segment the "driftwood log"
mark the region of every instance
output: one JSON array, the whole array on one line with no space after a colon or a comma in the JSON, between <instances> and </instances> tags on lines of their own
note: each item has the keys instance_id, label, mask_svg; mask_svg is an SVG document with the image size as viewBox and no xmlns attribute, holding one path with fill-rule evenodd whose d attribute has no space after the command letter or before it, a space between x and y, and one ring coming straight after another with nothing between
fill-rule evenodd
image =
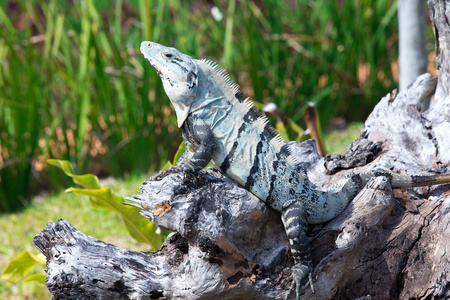
<instances>
[{"instance_id":1,"label":"driftwood log","mask_svg":"<svg viewBox=\"0 0 450 300\"><path fill-rule=\"evenodd\" d=\"M47 258L47 286L55 299L283 299L288 289L282 282L288 275L282 270L293 265L289 246L279 214L232 181L213 169L209 169L196 174L173 174L157 182L144 182L140 195L133 196L132 200L141 206L143 215L158 226L174 231L157 252L144 253L120 249L79 232L67 221L61 220L48 226L34 238L34 244ZM373 178L341 215L327 224L311 227L310 234L314 267L313 278L316 292L313 296L308 284L302 288L304 299L442 299L450 297L450 185L400 190L392 190L386 177ZM430 0L429 7L436 38L438 80L425 73L400 93L393 92L382 99L367 120L360 137L350 145L345 155L318 156L314 142L308 141L301 144L290 143L291 150L305 166L310 180L320 188L325 188L338 179L353 172L382 168L401 173L422 174L449 171L450 157L450 5L448 1ZM420 104L426 97L432 97L430 109L421 113Z\"/></svg>"}]
</instances>

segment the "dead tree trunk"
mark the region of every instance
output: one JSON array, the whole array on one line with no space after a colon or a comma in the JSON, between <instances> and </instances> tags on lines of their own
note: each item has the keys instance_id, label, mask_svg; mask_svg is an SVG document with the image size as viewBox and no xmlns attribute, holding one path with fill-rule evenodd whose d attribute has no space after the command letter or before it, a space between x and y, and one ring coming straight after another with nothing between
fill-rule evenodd
<instances>
[{"instance_id":1,"label":"dead tree trunk","mask_svg":"<svg viewBox=\"0 0 450 300\"><path fill-rule=\"evenodd\" d=\"M284 298L288 288L281 283L285 276L283 269L293 264L289 246L279 214L232 181L210 168L195 175L173 174L158 182L144 182L140 195L133 196L133 200L141 205L143 215L157 225L177 232L172 233L158 252L143 253L120 249L112 245L104 243L75 230L66 220L51 224L34 238L35 246L46 256L48 272L46 284L55 299L278 299ZM380 299L441 299L450 297L450 206L449 185L408 190L392 190L386 178L380 177L371 180L341 215L327 224L310 228L311 243L314 266L313 279L317 294L312 295L308 284L302 290L305 299L353 299L365 297ZM344 156L319 157L312 141L300 144L290 143L293 152L304 164L310 180L319 187L326 187L336 180L350 173L378 168L387 168L395 172L414 174L449 171L450 155L450 5L448 1L430 0L429 5L436 38L438 81L427 74L420 76L412 85L396 94L392 93L383 98L369 117L359 139L352 143ZM420 101L433 95L429 110L420 113Z\"/></svg>"}]
</instances>

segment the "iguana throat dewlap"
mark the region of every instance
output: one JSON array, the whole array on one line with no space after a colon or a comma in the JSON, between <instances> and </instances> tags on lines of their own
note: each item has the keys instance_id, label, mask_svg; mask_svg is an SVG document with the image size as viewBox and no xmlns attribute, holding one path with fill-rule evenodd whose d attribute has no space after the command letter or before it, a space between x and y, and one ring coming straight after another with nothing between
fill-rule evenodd
<instances>
[{"instance_id":1,"label":"iguana throat dewlap","mask_svg":"<svg viewBox=\"0 0 450 300\"><path fill-rule=\"evenodd\" d=\"M141 43L141 51L161 78L165 90L176 111L178 124L182 131L182 136L187 148L175 165L155 175L151 180L159 180L171 173L180 172L198 172L210 162L217 168L274 209L280 212L290 244L295 263L291 277L293 282L286 298L295 292L299 300L299 289L304 278L308 277L313 290L311 274L313 269L310 253L310 247L306 232L308 223L315 224L326 222L334 218L342 212L348 204L372 177L384 176L389 179L393 188L424 186L450 182L450 174L425 176L417 176L401 175L379 170L354 174L337 182L328 190L317 190L311 184L301 163L295 159L281 137L269 123L267 118L239 91L239 87L220 66L209 60L196 60L174 48L147 41Z\"/></svg>"}]
</instances>

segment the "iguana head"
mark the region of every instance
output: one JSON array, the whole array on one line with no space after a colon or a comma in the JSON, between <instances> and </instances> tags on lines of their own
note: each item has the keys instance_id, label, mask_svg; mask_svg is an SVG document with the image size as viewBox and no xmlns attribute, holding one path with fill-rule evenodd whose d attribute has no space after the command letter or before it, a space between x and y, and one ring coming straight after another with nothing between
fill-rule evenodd
<instances>
[{"instance_id":1,"label":"iguana head","mask_svg":"<svg viewBox=\"0 0 450 300\"><path fill-rule=\"evenodd\" d=\"M196 94L198 80L197 65L191 57L180 52L176 48L167 47L153 42L143 41L141 45L140 49L144 56L154 68L161 78L166 93L173 104L177 115L178 127L182 126L188 115L193 98Z\"/></svg>"}]
</instances>

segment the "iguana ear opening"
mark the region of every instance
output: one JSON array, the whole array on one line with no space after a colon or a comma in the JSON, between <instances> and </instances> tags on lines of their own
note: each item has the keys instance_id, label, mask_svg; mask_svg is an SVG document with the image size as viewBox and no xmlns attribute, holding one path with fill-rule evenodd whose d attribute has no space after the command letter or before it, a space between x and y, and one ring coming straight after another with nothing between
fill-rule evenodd
<instances>
[{"instance_id":1,"label":"iguana ear opening","mask_svg":"<svg viewBox=\"0 0 450 300\"><path fill-rule=\"evenodd\" d=\"M196 86L197 82L197 77L196 72L195 74L192 70L187 76L186 80L188 84L190 89L194 88Z\"/></svg>"},{"instance_id":2,"label":"iguana ear opening","mask_svg":"<svg viewBox=\"0 0 450 300\"><path fill-rule=\"evenodd\" d=\"M175 112L176 110L177 118L178 128L181 128L184 123L184 122L188 116L190 109L190 104L189 106L181 103L176 103L172 102L174 106Z\"/></svg>"}]
</instances>

